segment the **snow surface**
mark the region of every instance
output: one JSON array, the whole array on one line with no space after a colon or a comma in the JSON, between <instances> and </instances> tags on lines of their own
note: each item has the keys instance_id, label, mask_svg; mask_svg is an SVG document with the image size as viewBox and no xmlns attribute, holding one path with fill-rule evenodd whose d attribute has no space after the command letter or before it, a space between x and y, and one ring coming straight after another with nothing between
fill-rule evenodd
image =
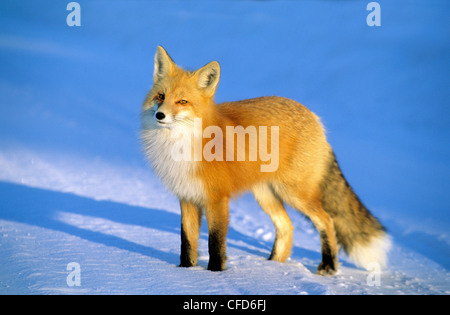
<instances>
[{"instance_id":1,"label":"snow surface","mask_svg":"<svg viewBox=\"0 0 450 315\"><path fill-rule=\"evenodd\" d=\"M59 1L0 1L0 294L450 294L450 228L448 181L450 174L449 112L450 34L450 2L442 0L379 1L382 12L382 27L367 27L367 1L81 1L81 27L67 27L66 3ZM388 268L377 279L372 273L356 268L343 253L340 258L342 265L336 277L325 278L314 274L321 257L319 236L309 221L292 209L288 210L295 227L293 254L285 264L267 261L274 238L274 230L269 218L257 206L251 195L244 195L231 203L227 271L215 273L206 270L208 260L206 222L202 226L199 267L178 268L180 245L180 213L177 199L164 189L144 160L138 139L140 106L152 82L153 57L158 44L163 45L178 64L195 69L212 60L220 61L222 73L216 99L220 102L266 95L278 95L292 98L306 105L321 117L346 177L369 208L387 226L394 243ZM70 287L66 282L69 262L77 262L81 268L81 286Z\"/></svg>"}]
</instances>

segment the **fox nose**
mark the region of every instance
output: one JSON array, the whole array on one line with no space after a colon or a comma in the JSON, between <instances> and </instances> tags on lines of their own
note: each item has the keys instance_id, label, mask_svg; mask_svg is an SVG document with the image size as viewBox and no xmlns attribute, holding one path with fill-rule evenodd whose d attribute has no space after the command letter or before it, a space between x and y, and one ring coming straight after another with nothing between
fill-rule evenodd
<instances>
[{"instance_id":1,"label":"fox nose","mask_svg":"<svg viewBox=\"0 0 450 315\"><path fill-rule=\"evenodd\" d=\"M165 118L165 114L162 112L157 112L155 115L156 119L161 120L163 120Z\"/></svg>"}]
</instances>

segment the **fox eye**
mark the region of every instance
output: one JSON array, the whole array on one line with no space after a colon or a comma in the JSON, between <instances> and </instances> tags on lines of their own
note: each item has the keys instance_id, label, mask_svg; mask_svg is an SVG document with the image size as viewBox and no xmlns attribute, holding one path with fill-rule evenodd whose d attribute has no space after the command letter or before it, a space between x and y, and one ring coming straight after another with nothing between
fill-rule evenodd
<instances>
[{"instance_id":1,"label":"fox eye","mask_svg":"<svg viewBox=\"0 0 450 315\"><path fill-rule=\"evenodd\" d=\"M156 97L157 101L159 101L161 103L163 102L165 98L165 94L163 93L159 93Z\"/></svg>"},{"instance_id":2,"label":"fox eye","mask_svg":"<svg viewBox=\"0 0 450 315\"><path fill-rule=\"evenodd\" d=\"M183 99L177 102L178 103L182 105L184 105L188 103L188 101Z\"/></svg>"}]
</instances>

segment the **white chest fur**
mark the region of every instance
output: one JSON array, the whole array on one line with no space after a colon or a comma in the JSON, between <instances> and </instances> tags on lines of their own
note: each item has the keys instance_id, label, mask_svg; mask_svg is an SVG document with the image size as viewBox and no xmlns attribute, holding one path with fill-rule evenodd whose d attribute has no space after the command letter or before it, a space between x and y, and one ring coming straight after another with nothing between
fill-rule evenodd
<instances>
[{"instance_id":1,"label":"white chest fur","mask_svg":"<svg viewBox=\"0 0 450 315\"><path fill-rule=\"evenodd\" d=\"M204 187L202 181L195 175L197 166L196 162L192 161L186 161L174 158L173 154L174 146L177 140L172 137L170 129L155 127L146 128L145 123L142 132L142 137L145 153L156 173L161 179L165 186L179 198L199 204L202 204L204 199Z\"/></svg>"}]
</instances>

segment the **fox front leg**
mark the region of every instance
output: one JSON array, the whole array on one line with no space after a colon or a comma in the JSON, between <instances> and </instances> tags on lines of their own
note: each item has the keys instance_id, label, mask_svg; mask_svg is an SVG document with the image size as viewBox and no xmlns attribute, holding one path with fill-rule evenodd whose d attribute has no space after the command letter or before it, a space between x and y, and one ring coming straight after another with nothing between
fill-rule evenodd
<instances>
[{"instance_id":1,"label":"fox front leg","mask_svg":"<svg viewBox=\"0 0 450 315\"><path fill-rule=\"evenodd\" d=\"M218 201L210 204L206 207L206 215L208 223L208 227L209 237L208 241L209 255L209 259L208 270L215 271L222 271L225 269L226 259L226 237L228 229L228 221L229 213L228 206L229 198L223 198Z\"/></svg>"},{"instance_id":2,"label":"fox front leg","mask_svg":"<svg viewBox=\"0 0 450 315\"><path fill-rule=\"evenodd\" d=\"M180 203L182 219L181 226L181 244L180 267L189 267L197 265L197 248L202 212L200 208L193 204L182 200Z\"/></svg>"}]
</instances>

